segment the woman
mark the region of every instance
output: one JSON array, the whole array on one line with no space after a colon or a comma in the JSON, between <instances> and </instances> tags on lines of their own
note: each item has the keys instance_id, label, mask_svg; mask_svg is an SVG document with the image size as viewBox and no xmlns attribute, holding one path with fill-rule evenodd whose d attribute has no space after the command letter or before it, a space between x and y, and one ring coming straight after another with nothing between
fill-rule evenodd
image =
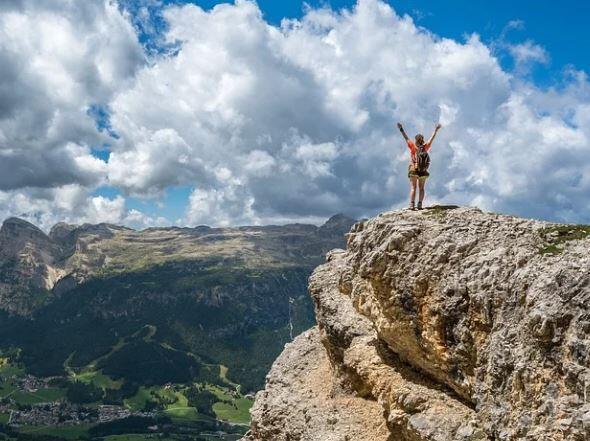
<instances>
[{"instance_id":1,"label":"woman","mask_svg":"<svg viewBox=\"0 0 590 441\"><path fill-rule=\"evenodd\" d=\"M418 133L415 137L415 142L410 139L405 132L401 123L398 123L397 125L409 148L411 157L408 173L408 177L411 185L410 198L410 210L415 210L415 199L416 187L418 184L419 190L419 199L417 207L419 211L424 207L422 206L425 192L425 182L429 176L428 167L430 163L428 152L438 132L442 126L439 124L436 125L434 132L428 142L424 143L424 136Z\"/></svg>"}]
</instances>

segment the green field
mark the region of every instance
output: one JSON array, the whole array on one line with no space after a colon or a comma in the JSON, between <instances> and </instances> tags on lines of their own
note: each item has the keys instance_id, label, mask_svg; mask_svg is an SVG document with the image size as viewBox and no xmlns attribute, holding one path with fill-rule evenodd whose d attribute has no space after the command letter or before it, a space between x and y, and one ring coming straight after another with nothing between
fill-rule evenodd
<instances>
[{"instance_id":1,"label":"green field","mask_svg":"<svg viewBox=\"0 0 590 441\"><path fill-rule=\"evenodd\" d=\"M184 394L180 391L171 389L157 388L152 388L150 389L145 389L136 395L136 403L139 403L141 399L145 399L150 390L153 393L148 396L154 398L154 395L159 402L169 403L165 405L164 413L175 421L179 422L202 421L210 421L211 417L204 415L200 415L197 410L193 407L188 406L188 401Z\"/></svg>"},{"instance_id":2,"label":"green field","mask_svg":"<svg viewBox=\"0 0 590 441\"><path fill-rule=\"evenodd\" d=\"M116 381L108 376L103 374L102 371L86 370L79 374L75 374L71 375L72 379L83 382L88 384L92 384L98 388L104 389L119 389L122 385L122 381Z\"/></svg>"},{"instance_id":3,"label":"green field","mask_svg":"<svg viewBox=\"0 0 590 441\"><path fill-rule=\"evenodd\" d=\"M213 409L218 419L232 423L248 425L250 421L250 415L249 411L253 404L252 399L242 398L234 400L232 404L222 403L221 402L213 404Z\"/></svg>"},{"instance_id":4,"label":"green field","mask_svg":"<svg viewBox=\"0 0 590 441\"><path fill-rule=\"evenodd\" d=\"M143 409L146 404L151 401L164 404L165 408L174 407L187 407L188 403L186 397L180 392L170 389L166 389L162 387L150 387L148 388L141 386L136 394L132 397L124 400L124 404L131 410L139 411Z\"/></svg>"},{"instance_id":5,"label":"green field","mask_svg":"<svg viewBox=\"0 0 590 441\"><path fill-rule=\"evenodd\" d=\"M189 421L210 420L209 416L199 414L195 408L188 405L188 401L182 390L166 389L159 387L152 387L150 388L140 387L135 396L125 400L125 405L132 410L142 410L147 402L154 401L163 404L165 414L175 420ZM240 424L247 425L250 420L249 411L253 403L252 399L245 398L232 392L227 389L212 385L208 385L204 387L211 392L217 397L219 401L213 405L213 409L218 419L235 424Z\"/></svg>"},{"instance_id":6,"label":"green field","mask_svg":"<svg viewBox=\"0 0 590 441\"><path fill-rule=\"evenodd\" d=\"M11 398L17 403L23 405L27 405L58 400L65 396L65 390L61 388L50 387L50 388L39 389L33 392L29 392L18 390L14 380L15 377L20 377L24 375L24 370L9 364L4 363L0 368L0 375L5 379L0 382L0 399L5 398Z\"/></svg>"},{"instance_id":7,"label":"green field","mask_svg":"<svg viewBox=\"0 0 590 441\"><path fill-rule=\"evenodd\" d=\"M171 406L165 410L166 415L167 415L174 420L179 421L177 420L188 421L195 421L199 420L203 418L197 411L194 407L182 406L177 406L175 407Z\"/></svg>"},{"instance_id":8,"label":"green field","mask_svg":"<svg viewBox=\"0 0 590 441\"><path fill-rule=\"evenodd\" d=\"M124 400L124 404L131 410L138 411L144 408L146 403L152 400L151 392L153 391L153 388L146 388L142 386L138 390L136 394L132 397Z\"/></svg>"},{"instance_id":9,"label":"green field","mask_svg":"<svg viewBox=\"0 0 590 441\"><path fill-rule=\"evenodd\" d=\"M253 404L253 400L238 395L237 398L226 389L221 388L217 386L209 385L206 387L210 392L214 393L220 401L213 405L213 409L218 419L236 424L249 424L250 420L250 416L249 411Z\"/></svg>"},{"instance_id":10,"label":"green field","mask_svg":"<svg viewBox=\"0 0 590 441\"><path fill-rule=\"evenodd\" d=\"M9 381L5 381L7 382L0 383L0 399L2 398L6 398L13 395L17 390L16 386L15 386Z\"/></svg>"},{"instance_id":11,"label":"green field","mask_svg":"<svg viewBox=\"0 0 590 441\"><path fill-rule=\"evenodd\" d=\"M24 405L33 404L56 401L64 397L65 395L65 390L60 388L48 388L44 389L40 389L34 392L18 391L13 392L11 396L17 403Z\"/></svg>"}]
</instances>

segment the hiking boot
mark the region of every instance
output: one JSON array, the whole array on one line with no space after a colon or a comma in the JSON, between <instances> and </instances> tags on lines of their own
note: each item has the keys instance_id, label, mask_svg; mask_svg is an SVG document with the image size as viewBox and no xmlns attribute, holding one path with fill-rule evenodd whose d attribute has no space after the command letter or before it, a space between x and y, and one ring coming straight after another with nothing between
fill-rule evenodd
<instances>
[{"instance_id":1,"label":"hiking boot","mask_svg":"<svg viewBox=\"0 0 590 441\"><path fill-rule=\"evenodd\" d=\"M410 202L409 206L409 210L410 210L414 211L415 209L415 204L414 202Z\"/></svg>"},{"instance_id":2,"label":"hiking boot","mask_svg":"<svg viewBox=\"0 0 590 441\"><path fill-rule=\"evenodd\" d=\"M417 208L418 210L422 210L423 209L422 202L418 202Z\"/></svg>"}]
</instances>

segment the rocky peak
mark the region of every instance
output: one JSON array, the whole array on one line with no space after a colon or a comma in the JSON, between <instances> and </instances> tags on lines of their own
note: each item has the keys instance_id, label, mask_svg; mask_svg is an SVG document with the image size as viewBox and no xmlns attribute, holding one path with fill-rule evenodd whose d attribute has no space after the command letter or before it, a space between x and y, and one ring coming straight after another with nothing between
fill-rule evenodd
<instances>
[{"instance_id":1,"label":"rocky peak","mask_svg":"<svg viewBox=\"0 0 590 441\"><path fill-rule=\"evenodd\" d=\"M0 308L14 313L25 314L30 311L33 305L43 301L43 294L47 294L61 276L61 272L54 267L56 261L62 253L62 248L41 230L29 222L16 218L10 218L5 220L0 231Z\"/></svg>"},{"instance_id":2,"label":"rocky peak","mask_svg":"<svg viewBox=\"0 0 590 441\"><path fill-rule=\"evenodd\" d=\"M329 218L319 229L319 234L330 235L336 235L341 236L345 235L356 221L353 219L343 214L339 213Z\"/></svg>"},{"instance_id":3,"label":"rocky peak","mask_svg":"<svg viewBox=\"0 0 590 441\"><path fill-rule=\"evenodd\" d=\"M0 237L13 239L17 238L25 240L41 240L45 241L49 240L48 236L40 229L28 221L15 217L11 217L4 221L0 230Z\"/></svg>"},{"instance_id":4,"label":"rocky peak","mask_svg":"<svg viewBox=\"0 0 590 441\"><path fill-rule=\"evenodd\" d=\"M15 259L27 249L29 254L34 253L43 253L48 257L57 251L57 247L53 240L40 229L27 221L13 217L5 220L0 229L0 255L5 259Z\"/></svg>"},{"instance_id":5,"label":"rocky peak","mask_svg":"<svg viewBox=\"0 0 590 441\"><path fill-rule=\"evenodd\" d=\"M59 242L63 242L68 240L71 235L79 226L74 224L68 224L64 222L61 222L54 225L51 229L49 233L49 237L53 239L54 241Z\"/></svg>"},{"instance_id":6,"label":"rocky peak","mask_svg":"<svg viewBox=\"0 0 590 441\"><path fill-rule=\"evenodd\" d=\"M471 208L439 208L416 212L404 211L389 212L355 225L348 237L347 249L329 253L327 263L317 268L310 280L310 291L315 303L318 328L289 345L268 376L266 389L258 395L252 414L252 428L246 439L252 441L297 439L301 440L362 439L416 441L531 440L590 440L590 406L587 389L590 373L590 227L564 226L490 213ZM314 355L315 362L299 360L319 351L329 360L330 393L315 394L312 382L321 356ZM343 402L357 403L364 398L367 410L378 402L383 413L376 417L374 413L351 420L341 408ZM387 428L387 433L357 438L363 426L372 431L376 424ZM297 382L290 378L290 369L298 369ZM297 405L284 406L295 396L300 398ZM317 415L317 409L325 409L323 417Z\"/></svg>"}]
</instances>

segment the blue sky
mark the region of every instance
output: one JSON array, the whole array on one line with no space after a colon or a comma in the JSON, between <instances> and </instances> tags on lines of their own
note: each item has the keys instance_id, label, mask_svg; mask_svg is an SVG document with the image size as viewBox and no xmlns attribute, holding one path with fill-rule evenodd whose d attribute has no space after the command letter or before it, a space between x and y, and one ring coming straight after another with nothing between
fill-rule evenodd
<instances>
[{"instance_id":1,"label":"blue sky","mask_svg":"<svg viewBox=\"0 0 590 441\"><path fill-rule=\"evenodd\" d=\"M506 37L511 40L520 40L531 39L546 48L552 60L546 72L537 71L538 80L546 84L549 75L553 80L558 78L564 66L573 65L579 69L590 72L590 27L587 22L590 17L590 2L582 0L493 0L451 0L447 1L425 0L386 1L400 14L409 14L420 25L441 36L460 40L467 34L478 33L486 43L499 39L509 22L522 21L522 28L510 30ZM258 4L268 21L278 25L283 18L300 18L304 10L306 4L316 7L326 5L336 9L353 7L356 0L311 0L307 1L293 0L258 0ZM229 3L211 0L195 0L191 2L208 9L220 3ZM189 3L189 1L168 1L164 3Z\"/></svg>"},{"instance_id":2,"label":"blue sky","mask_svg":"<svg viewBox=\"0 0 590 441\"><path fill-rule=\"evenodd\" d=\"M442 37L463 41L472 33L478 33L483 41L495 50L495 54L506 69L513 69L513 59L503 50L502 43L516 43L530 40L547 50L549 58L546 63L534 66L526 77L541 88L561 87L565 69L572 66L579 70L590 71L590 28L586 22L590 14L590 3L577 0L563 0L559 2L547 0L523 1L505 0L487 1L459 0L445 1L419 0L386 1L401 15L406 14L412 17L416 24ZM164 197L157 201L129 196L126 201L129 208L141 211L151 216L163 215L172 221L181 218L192 190L189 185L166 188ZM268 0L258 0L257 3L269 23L277 25L285 18L300 18L308 7L328 6L335 10L354 7L356 0L311 0L307 1L293 0L286 1ZM234 3L211 0L164 0L163 5L172 4L193 3L208 11L219 3ZM94 194L112 198L120 193L115 187L101 187ZM151 40L153 35L142 35L141 41L146 47L157 46L157 42ZM127 6L141 7L147 3L142 0L127 0ZM95 152L102 159L108 159L108 150ZM160 31L165 27L164 20L155 20ZM157 12L160 8L154 8L151 12Z\"/></svg>"}]
</instances>

